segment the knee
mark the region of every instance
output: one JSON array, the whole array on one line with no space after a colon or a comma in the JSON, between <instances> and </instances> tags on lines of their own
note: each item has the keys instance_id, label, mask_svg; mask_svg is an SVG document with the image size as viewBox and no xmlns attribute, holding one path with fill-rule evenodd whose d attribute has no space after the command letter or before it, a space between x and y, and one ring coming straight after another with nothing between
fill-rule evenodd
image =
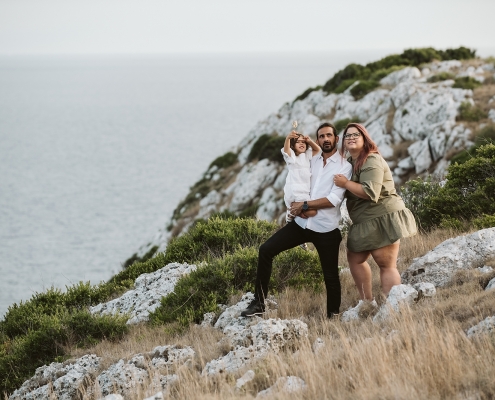
<instances>
[{"instance_id":1,"label":"knee","mask_svg":"<svg viewBox=\"0 0 495 400\"><path fill-rule=\"evenodd\" d=\"M270 245L265 242L259 248L259 256L263 258L274 258L273 251Z\"/></svg>"}]
</instances>

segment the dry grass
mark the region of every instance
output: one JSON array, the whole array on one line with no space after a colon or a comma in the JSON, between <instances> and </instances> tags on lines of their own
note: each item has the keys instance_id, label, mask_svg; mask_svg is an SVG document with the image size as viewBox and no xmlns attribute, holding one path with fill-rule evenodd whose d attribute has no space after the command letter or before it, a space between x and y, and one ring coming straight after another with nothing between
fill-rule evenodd
<instances>
[{"instance_id":1,"label":"dry grass","mask_svg":"<svg viewBox=\"0 0 495 400\"><path fill-rule=\"evenodd\" d=\"M248 367L236 373L210 378L203 377L200 372L208 361L226 354L230 349L230 343L220 342L222 334L214 329L191 326L183 331L172 325L164 327L134 326L127 337L119 343L102 342L90 350L73 350L74 358L89 353L94 353L104 358L104 369L121 358L128 359L137 353L149 352L157 345L175 344L193 347L197 355L191 368L183 367L176 371L180 379L178 384L172 387L167 399L252 399L260 391L272 386L279 377L293 375L301 378L308 384L305 393L273 395L267 398L283 399L492 399L495 393L495 335L472 340L467 339L465 332L470 326L495 313L495 291L485 292L484 288L495 273L483 275L476 270L466 270L456 274L449 287L438 289L435 298L422 299L409 309L381 324L373 323L372 317L376 310L368 310L369 316L352 323L324 319L326 294L289 289L278 296L279 307L265 316L285 319L300 318L309 325L309 339L300 343L300 348L278 354L250 367L255 373L255 378L240 391L234 390L236 380L246 372ZM459 234L451 231L438 230L402 240L398 263L401 272L409 266L413 258L423 255L444 240ZM358 298L351 275L347 271L341 275L342 293L342 311L355 305ZM158 392L147 384L138 389L129 399L141 399ZM371 261L373 272L373 291L381 303L377 266ZM326 345L316 356L310 346L317 338L323 339ZM346 268L345 248L342 244L340 262ZM237 302L240 296L232 296L231 303ZM485 264L495 266L495 258Z\"/></svg>"}]
</instances>

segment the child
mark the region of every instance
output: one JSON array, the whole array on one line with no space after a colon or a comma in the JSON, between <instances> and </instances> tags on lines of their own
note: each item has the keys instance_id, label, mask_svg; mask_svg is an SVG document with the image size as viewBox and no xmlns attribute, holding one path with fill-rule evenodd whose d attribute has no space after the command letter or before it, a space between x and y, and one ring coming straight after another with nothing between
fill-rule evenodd
<instances>
[{"instance_id":1,"label":"child","mask_svg":"<svg viewBox=\"0 0 495 400\"><path fill-rule=\"evenodd\" d=\"M307 136L304 136L295 131L293 131L286 137L284 147L281 151L289 169L284 190L284 200L287 207L286 221L291 222L294 217L290 212L290 207L292 202L306 201L310 199L310 179L311 175L310 166L310 159L321 151L320 147L311 139ZM316 215L317 210L309 210L304 213L309 217Z\"/></svg>"}]
</instances>

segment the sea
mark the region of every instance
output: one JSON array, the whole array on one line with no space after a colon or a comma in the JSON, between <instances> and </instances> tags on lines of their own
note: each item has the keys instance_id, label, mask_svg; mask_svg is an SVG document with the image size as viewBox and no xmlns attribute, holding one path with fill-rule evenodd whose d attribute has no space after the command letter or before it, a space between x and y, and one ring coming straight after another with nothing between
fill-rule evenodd
<instances>
[{"instance_id":1,"label":"sea","mask_svg":"<svg viewBox=\"0 0 495 400\"><path fill-rule=\"evenodd\" d=\"M352 62L366 63L400 51L400 49L309 53L252 53L220 54L0 56L0 318L4 316L10 306L30 299L34 294L54 287L63 290L81 281L95 284L106 280L122 269L122 263L131 256L161 228L167 225L175 207L214 159L235 147L255 124L310 87L323 84L337 71Z\"/></svg>"}]
</instances>

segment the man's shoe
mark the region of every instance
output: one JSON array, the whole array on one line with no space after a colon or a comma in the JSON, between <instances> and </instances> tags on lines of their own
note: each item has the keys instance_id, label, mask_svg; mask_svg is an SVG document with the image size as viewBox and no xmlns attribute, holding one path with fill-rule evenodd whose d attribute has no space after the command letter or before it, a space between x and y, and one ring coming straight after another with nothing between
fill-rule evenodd
<instances>
[{"instance_id":1,"label":"man's shoe","mask_svg":"<svg viewBox=\"0 0 495 400\"><path fill-rule=\"evenodd\" d=\"M257 315L262 315L265 311L265 306L263 303L256 299L255 299L251 301L251 302L248 306L244 311L242 311L240 315L243 317L251 317Z\"/></svg>"},{"instance_id":2,"label":"man's shoe","mask_svg":"<svg viewBox=\"0 0 495 400\"><path fill-rule=\"evenodd\" d=\"M336 321L340 319L340 315L342 314L338 313L335 313L329 312L327 316L328 318L328 319Z\"/></svg>"}]
</instances>

